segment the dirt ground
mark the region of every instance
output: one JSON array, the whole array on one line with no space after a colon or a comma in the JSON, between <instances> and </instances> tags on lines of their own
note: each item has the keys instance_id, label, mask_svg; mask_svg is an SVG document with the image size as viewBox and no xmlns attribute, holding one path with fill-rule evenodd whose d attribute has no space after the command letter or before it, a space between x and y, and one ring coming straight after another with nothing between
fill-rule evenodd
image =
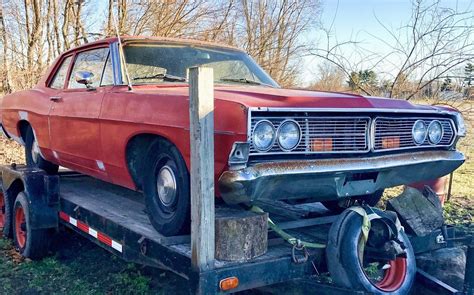
<instances>
[{"instance_id":1,"label":"dirt ground","mask_svg":"<svg viewBox=\"0 0 474 295\"><path fill-rule=\"evenodd\" d=\"M169 272L148 268L125 262L92 243L70 232L62 232L56 237L56 241L50 256L42 261L23 260L14 250L10 241L0 238L0 294L151 294L187 294L188 286L185 280ZM461 224L471 227L474 222L474 186L472 180L474 176L474 161L472 161L474 140L473 128L474 116L472 112L465 115L468 126L468 136L459 143L459 148L467 155L467 162L454 173L452 195L445 207L445 216L448 223L455 224ZM14 142L0 138L0 164L17 163L24 163L23 149ZM400 188L394 188L386 191L384 198L390 198L400 193Z\"/></svg>"}]
</instances>

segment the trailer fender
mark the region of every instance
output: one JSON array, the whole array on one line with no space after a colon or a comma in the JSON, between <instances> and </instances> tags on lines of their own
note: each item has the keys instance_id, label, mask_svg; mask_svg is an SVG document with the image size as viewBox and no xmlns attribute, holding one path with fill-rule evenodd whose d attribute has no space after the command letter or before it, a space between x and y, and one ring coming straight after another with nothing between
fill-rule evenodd
<instances>
[{"instance_id":1,"label":"trailer fender","mask_svg":"<svg viewBox=\"0 0 474 295\"><path fill-rule=\"evenodd\" d=\"M12 211L13 206L18 194L23 191L28 197L31 222L32 229L42 229L57 228L59 223L58 211L59 205L59 177L48 175L42 170L38 169L31 169L24 167L18 167L14 166L10 169L3 169L2 174L2 186L6 202L8 204L5 208L7 218L4 230L4 235L11 237Z\"/></svg>"}]
</instances>

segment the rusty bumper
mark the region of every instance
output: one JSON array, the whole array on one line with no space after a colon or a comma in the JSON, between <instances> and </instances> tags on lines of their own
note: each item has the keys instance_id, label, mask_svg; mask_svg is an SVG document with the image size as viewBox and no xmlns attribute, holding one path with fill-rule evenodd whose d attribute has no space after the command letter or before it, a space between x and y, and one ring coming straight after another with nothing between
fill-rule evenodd
<instances>
[{"instance_id":1,"label":"rusty bumper","mask_svg":"<svg viewBox=\"0 0 474 295\"><path fill-rule=\"evenodd\" d=\"M331 200L374 193L375 191L389 187L437 178L450 173L459 167L465 160L464 155L457 151L444 151L427 151L359 158L329 159L266 162L256 163L244 169L227 171L222 174L219 180L219 189L222 197L228 204L249 203L259 199L269 199L273 200L282 199L312 198L316 201Z\"/></svg>"}]
</instances>

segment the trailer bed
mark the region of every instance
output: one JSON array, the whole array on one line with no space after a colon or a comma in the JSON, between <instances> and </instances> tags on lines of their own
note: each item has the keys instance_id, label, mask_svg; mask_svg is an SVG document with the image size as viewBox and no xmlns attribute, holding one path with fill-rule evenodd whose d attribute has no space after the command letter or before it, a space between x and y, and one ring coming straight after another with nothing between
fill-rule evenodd
<instances>
[{"instance_id":1,"label":"trailer bed","mask_svg":"<svg viewBox=\"0 0 474 295\"><path fill-rule=\"evenodd\" d=\"M62 216L69 216L75 220L76 225L63 218L62 222L90 239L90 231L79 228L76 223L84 223L95 232L99 230L121 245L123 253L117 253L117 249L109 247L97 239L92 241L108 250L117 254L130 261L166 269L188 279L193 279L193 271L191 265L191 248L189 235L166 237L158 233L151 224L148 218L142 194L119 186L79 174L71 173L61 173L60 178L60 208ZM306 277L316 272L315 268L319 267L319 263L309 263L311 260L322 261L324 249L307 249L310 257L307 263L297 264L293 263L291 255L293 247L270 231L267 253L246 263L215 260L215 267L211 272L218 280L232 275L238 276L241 282L239 290L267 285L270 279L271 283L277 283L297 278ZM319 204L291 205L276 202L258 204L284 229L298 237L313 242L325 242L330 223L334 220L334 216L326 216L328 212ZM270 268L274 273L268 274ZM218 284L207 284L215 287Z\"/></svg>"}]
</instances>

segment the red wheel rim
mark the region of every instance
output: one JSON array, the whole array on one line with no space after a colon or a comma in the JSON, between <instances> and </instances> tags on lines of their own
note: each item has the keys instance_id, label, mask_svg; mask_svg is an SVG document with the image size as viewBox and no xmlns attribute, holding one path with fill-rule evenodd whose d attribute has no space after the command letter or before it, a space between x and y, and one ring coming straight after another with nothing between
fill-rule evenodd
<instances>
[{"instance_id":1,"label":"red wheel rim","mask_svg":"<svg viewBox=\"0 0 474 295\"><path fill-rule=\"evenodd\" d=\"M27 237L26 225L26 221L24 211L22 207L17 207L15 213L15 228L16 238L18 245L20 249L23 249L25 245Z\"/></svg>"},{"instance_id":2,"label":"red wheel rim","mask_svg":"<svg viewBox=\"0 0 474 295\"><path fill-rule=\"evenodd\" d=\"M406 276L407 264L406 258L399 257L389 262L390 267L385 271L384 276L382 280L376 284L376 287L383 291L387 292L391 292L395 291L400 288L404 281Z\"/></svg>"},{"instance_id":3,"label":"red wheel rim","mask_svg":"<svg viewBox=\"0 0 474 295\"><path fill-rule=\"evenodd\" d=\"M5 225L5 202L3 193L0 192L0 230L4 230L3 229Z\"/></svg>"}]
</instances>

